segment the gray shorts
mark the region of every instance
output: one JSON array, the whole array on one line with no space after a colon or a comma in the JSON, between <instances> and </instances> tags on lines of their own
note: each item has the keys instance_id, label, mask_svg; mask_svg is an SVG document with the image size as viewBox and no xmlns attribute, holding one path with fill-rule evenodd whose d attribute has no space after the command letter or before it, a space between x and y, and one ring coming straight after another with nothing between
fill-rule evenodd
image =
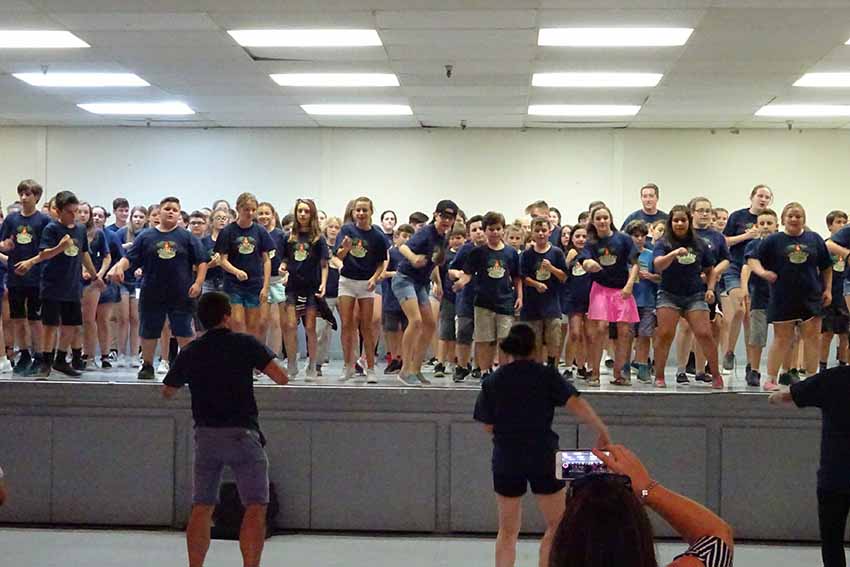
<instances>
[{"instance_id":1,"label":"gray shorts","mask_svg":"<svg viewBox=\"0 0 850 567\"><path fill-rule=\"evenodd\" d=\"M196 427L194 433L193 505L213 505L217 503L222 474L225 466L229 466L235 477L239 494L243 505L269 504L269 494L268 459L261 442L259 432L252 429L233 427L228 428Z\"/></svg>"},{"instance_id":2,"label":"gray shorts","mask_svg":"<svg viewBox=\"0 0 850 567\"><path fill-rule=\"evenodd\" d=\"M749 346L758 346L764 348L767 344L768 333L767 312L765 309L753 309L750 311L749 324Z\"/></svg>"},{"instance_id":3,"label":"gray shorts","mask_svg":"<svg viewBox=\"0 0 850 567\"><path fill-rule=\"evenodd\" d=\"M440 302L438 336L439 340L454 342L457 337L455 320L456 310L454 302L445 299Z\"/></svg>"},{"instance_id":4,"label":"gray shorts","mask_svg":"<svg viewBox=\"0 0 850 567\"><path fill-rule=\"evenodd\" d=\"M382 314L382 327L385 332L399 332L404 330L407 324L407 320L406 317L402 311L393 311L385 310Z\"/></svg>"},{"instance_id":5,"label":"gray shorts","mask_svg":"<svg viewBox=\"0 0 850 567\"><path fill-rule=\"evenodd\" d=\"M456 316L456 343L463 345L472 345L474 333L474 319L471 317L466 317Z\"/></svg>"},{"instance_id":6,"label":"gray shorts","mask_svg":"<svg viewBox=\"0 0 850 567\"><path fill-rule=\"evenodd\" d=\"M709 311L709 307L705 299L705 293L701 292L686 296L672 294L664 290L658 290L656 308L672 308L684 313L692 311Z\"/></svg>"},{"instance_id":7,"label":"gray shorts","mask_svg":"<svg viewBox=\"0 0 850 567\"><path fill-rule=\"evenodd\" d=\"M634 327L635 336L640 337L653 337L657 323L656 316L656 308L652 307L639 307L638 310L640 321Z\"/></svg>"}]
</instances>

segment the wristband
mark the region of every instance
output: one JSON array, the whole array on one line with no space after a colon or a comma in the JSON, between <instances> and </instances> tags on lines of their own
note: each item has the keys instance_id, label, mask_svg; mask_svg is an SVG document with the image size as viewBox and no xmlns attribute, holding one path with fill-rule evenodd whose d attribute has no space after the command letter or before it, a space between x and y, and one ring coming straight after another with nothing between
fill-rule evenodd
<instances>
[{"instance_id":1,"label":"wristband","mask_svg":"<svg viewBox=\"0 0 850 567\"><path fill-rule=\"evenodd\" d=\"M660 484L655 480L651 480L649 484L643 489L640 492L639 498L642 504L646 504L646 499L649 497L650 493L655 487Z\"/></svg>"}]
</instances>

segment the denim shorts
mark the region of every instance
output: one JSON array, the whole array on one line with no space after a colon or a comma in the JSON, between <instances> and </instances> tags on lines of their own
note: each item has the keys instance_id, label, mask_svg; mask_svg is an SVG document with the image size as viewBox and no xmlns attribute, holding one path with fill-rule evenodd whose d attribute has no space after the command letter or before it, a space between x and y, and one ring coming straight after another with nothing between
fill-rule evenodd
<instances>
[{"instance_id":1,"label":"denim shorts","mask_svg":"<svg viewBox=\"0 0 850 567\"><path fill-rule=\"evenodd\" d=\"M99 299L98 304L105 304L120 303L120 286L114 283L110 283L102 290Z\"/></svg>"},{"instance_id":2,"label":"denim shorts","mask_svg":"<svg viewBox=\"0 0 850 567\"><path fill-rule=\"evenodd\" d=\"M254 292L236 289L232 289L228 294L231 305L240 305L247 309L256 308L260 308L260 299L259 292Z\"/></svg>"},{"instance_id":3,"label":"denim shorts","mask_svg":"<svg viewBox=\"0 0 850 567\"><path fill-rule=\"evenodd\" d=\"M416 299L419 305L430 305L429 294L429 285L415 282L412 278L404 274L398 272L393 276L391 286L393 292L400 304L410 299Z\"/></svg>"},{"instance_id":4,"label":"denim shorts","mask_svg":"<svg viewBox=\"0 0 850 567\"><path fill-rule=\"evenodd\" d=\"M269 501L268 459L262 444L259 432L252 429L232 427L224 428L196 427L194 433L193 503L199 505L213 505L217 503L222 474L225 466L229 466L235 477L239 495L243 505L266 505Z\"/></svg>"},{"instance_id":5,"label":"denim shorts","mask_svg":"<svg viewBox=\"0 0 850 567\"><path fill-rule=\"evenodd\" d=\"M724 292L728 293L737 288L741 288L741 274L742 266L739 266L733 263L730 263L729 267L722 275L724 287Z\"/></svg>"},{"instance_id":6,"label":"denim shorts","mask_svg":"<svg viewBox=\"0 0 850 567\"><path fill-rule=\"evenodd\" d=\"M139 333L142 339L159 339L167 316L172 334L175 337L185 338L194 336L192 325L193 319L192 306L188 304L183 306L172 306L141 300L139 308L140 329Z\"/></svg>"},{"instance_id":7,"label":"denim shorts","mask_svg":"<svg viewBox=\"0 0 850 567\"><path fill-rule=\"evenodd\" d=\"M656 309L665 308L670 308L675 309L683 313L694 311L709 311L709 307L705 300L705 292L700 292L686 296L676 295L660 289L659 288L657 296Z\"/></svg>"}]
</instances>

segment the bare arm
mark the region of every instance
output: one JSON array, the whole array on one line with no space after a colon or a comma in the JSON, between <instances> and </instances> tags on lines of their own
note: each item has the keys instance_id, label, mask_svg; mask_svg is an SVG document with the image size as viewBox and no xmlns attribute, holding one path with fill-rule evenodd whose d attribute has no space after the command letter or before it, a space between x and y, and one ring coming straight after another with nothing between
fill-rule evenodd
<instances>
[{"instance_id":1,"label":"bare arm","mask_svg":"<svg viewBox=\"0 0 850 567\"><path fill-rule=\"evenodd\" d=\"M582 396L571 396L566 405L566 409L580 421L593 428L597 435L597 442L596 446L600 448L608 446L611 442L610 435L606 426L602 421L588 402Z\"/></svg>"},{"instance_id":2,"label":"bare arm","mask_svg":"<svg viewBox=\"0 0 850 567\"><path fill-rule=\"evenodd\" d=\"M162 397L169 400L174 398L178 394L179 389L168 385L163 385L161 389Z\"/></svg>"},{"instance_id":3,"label":"bare arm","mask_svg":"<svg viewBox=\"0 0 850 567\"><path fill-rule=\"evenodd\" d=\"M276 383L280 385L285 385L289 382L288 374L272 360L263 368L262 372L268 376Z\"/></svg>"}]
</instances>

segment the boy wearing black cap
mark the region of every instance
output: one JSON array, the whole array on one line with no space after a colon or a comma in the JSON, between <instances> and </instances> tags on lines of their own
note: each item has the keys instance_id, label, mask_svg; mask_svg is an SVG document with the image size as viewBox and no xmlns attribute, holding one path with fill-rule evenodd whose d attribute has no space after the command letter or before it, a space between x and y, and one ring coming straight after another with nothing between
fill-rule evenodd
<instances>
[{"instance_id":1,"label":"boy wearing black cap","mask_svg":"<svg viewBox=\"0 0 850 567\"><path fill-rule=\"evenodd\" d=\"M436 206L433 220L417 232L406 244L402 244L399 249L404 258L400 263L392 282L392 290L409 322L402 339L402 353L403 365L398 377L400 381L409 386L425 385L430 383L422 374L421 367L424 354L436 328L436 323L429 299L429 286L432 273L436 267L444 263L446 258L447 234L454 224L458 209L457 205L451 200L442 200Z\"/></svg>"}]
</instances>

